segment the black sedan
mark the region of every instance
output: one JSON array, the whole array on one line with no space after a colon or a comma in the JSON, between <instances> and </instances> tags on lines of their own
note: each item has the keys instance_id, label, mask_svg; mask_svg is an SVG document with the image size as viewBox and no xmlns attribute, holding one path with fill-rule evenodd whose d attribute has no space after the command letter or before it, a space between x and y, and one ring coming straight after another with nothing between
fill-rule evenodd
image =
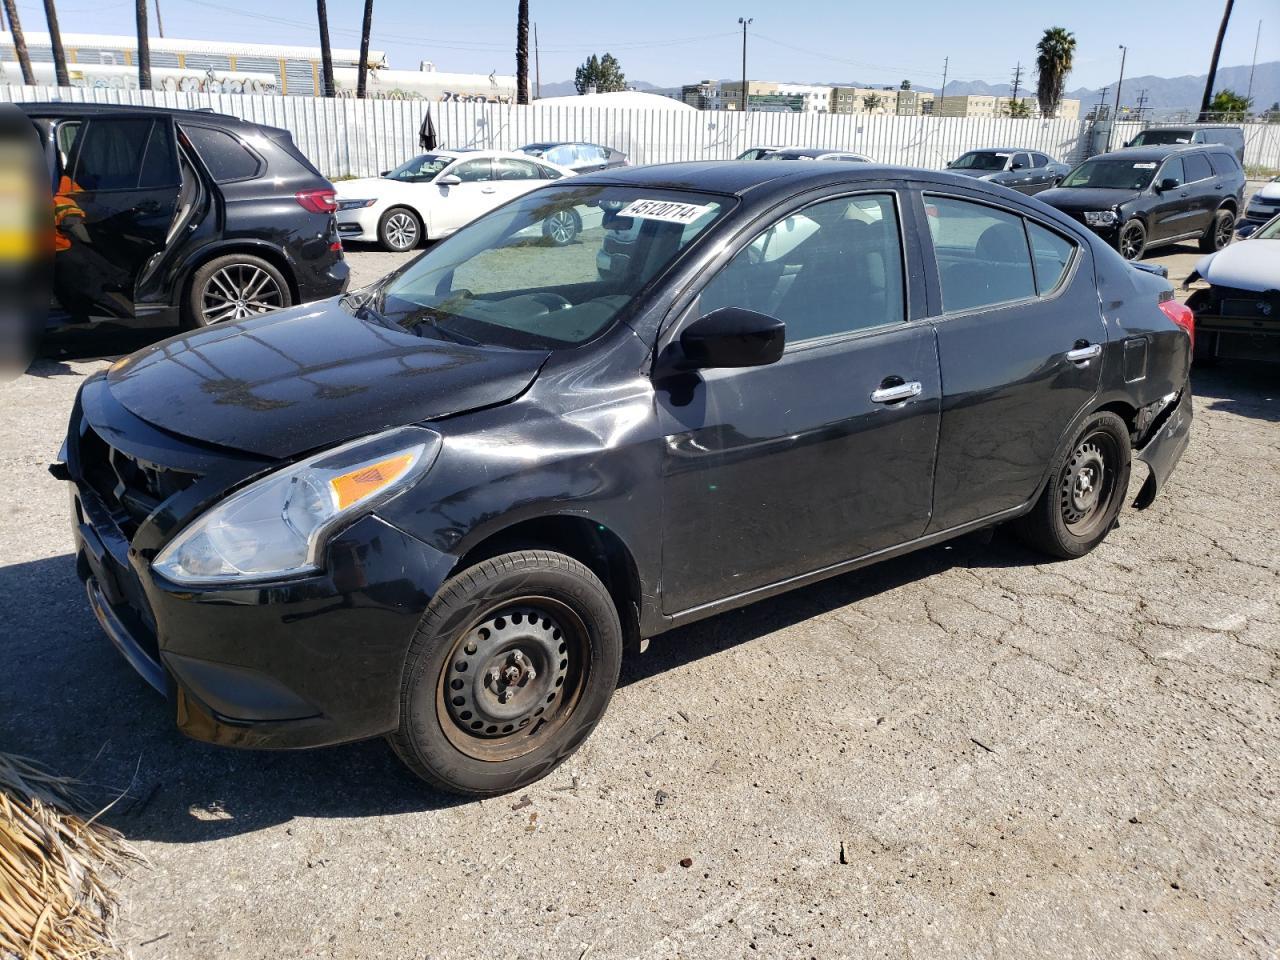
<instances>
[{"instance_id":1,"label":"black sedan","mask_svg":"<svg viewBox=\"0 0 1280 960\"><path fill-rule=\"evenodd\" d=\"M1189 442L1190 313L1174 302L1168 282L1132 267L1079 223L1001 188L947 174L816 160L811 163L706 163L637 168L555 182L489 213L360 294L178 337L135 354L82 385L56 475L71 481L78 570L100 624L136 669L174 700L178 727L198 739L242 747L307 747L385 735L412 770L444 789L484 796L540 779L579 747L605 712L625 649L672 628L983 527L1006 523L1047 557L1078 558L1102 542L1122 508L1134 456L1150 467L1137 504L1149 504ZM565 248L542 245L540 224L567 211L596 224ZM635 230L627 261L602 277L595 261L607 233Z\"/></svg>"}]
</instances>

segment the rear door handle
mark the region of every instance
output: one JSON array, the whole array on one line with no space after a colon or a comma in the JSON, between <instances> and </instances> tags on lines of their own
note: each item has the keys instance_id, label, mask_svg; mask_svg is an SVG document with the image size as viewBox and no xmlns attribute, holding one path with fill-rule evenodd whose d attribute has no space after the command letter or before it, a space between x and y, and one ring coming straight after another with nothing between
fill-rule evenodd
<instances>
[{"instance_id":1,"label":"rear door handle","mask_svg":"<svg viewBox=\"0 0 1280 960\"><path fill-rule=\"evenodd\" d=\"M1077 363L1084 363L1101 355L1103 347L1099 344L1095 344L1078 346L1066 352L1066 358L1070 361Z\"/></svg>"},{"instance_id":2,"label":"rear door handle","mask_svg":"<svg viewBox=\"0 0 1280 960\"><path fill-rule=\"evenodd\" d=\"M921 394L923 385L919 382L905 382L887 386L882 386L871 393L870 398L872 402L877 403L888 404L908 400Z\"/></svg>"}]
</instances>

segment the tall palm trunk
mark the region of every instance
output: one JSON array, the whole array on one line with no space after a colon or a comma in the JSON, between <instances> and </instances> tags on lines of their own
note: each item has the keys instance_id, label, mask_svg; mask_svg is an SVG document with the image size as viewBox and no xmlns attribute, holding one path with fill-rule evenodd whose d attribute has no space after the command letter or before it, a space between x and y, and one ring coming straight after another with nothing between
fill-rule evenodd
<instances>
[{"instance_id":1,"label":"tall palm trunk","mask_svg":"<svg viewBox=\"0 0 1280 960\"><path fill-rule=\"evenodd\" d=\"M529 51L529 7L528 0L519 0L518 9L516 53L516 60L517 104L529 104L529 75L528 71Z\"/></svg>"},{"instance_id":2,"label":"tall palm trunk","mask_svg":"<svg viewBox=\"0 0 1280 960\"><path fill-rule=\"evenodd\" d=\"M55 69L56 85L60 87L69 87L70 85L65 53L62 43L57 17L54 0L44 0L47 21Z\"/></svg>"},{"instance_id":3,"label":"tall palm trunk","mask_svg":"<svg viewBox=\"0 0 1280 960\"><path fill-rule=\"evenodd\" d=\"M335 89L332 56L329 35L326 0L317 0L317 14L320 38L322 67L322 96L332 98L335 94Z\"/></svg>"},{"instance_id":4,"label":"tall palm trunk","mask_svg":"<svg viewBox=\"0 0 1280 960\"><path fill-rule=\"evenodd\" d=\"M365 0L360 50L360 61L358 67L358 75L356 97L362 99L366 97L366 85L368 66L368 58L371 35L373 8L373 0Z\"/></svg>"},{"instance_id":5,"label":"tall palm trunk","mask_svg":"<svg viewBox=\"0 0 1280 960\"><path fill-rule=\"evenodd\" d=\"M15 0L3 0L5 12L7 16L12 34L16 55L20 65L24 84L31 86L35 86L35 78L33 73L24 35L19 18Z\"/></svg>"},{"instance_id":6,"label":"tall palm trunk","mask_svg":"<svg viewBox=\"0 0 1280 960\"><path fill-rule=\"evenodd\" d=\"M1234 0L1227 0L1217 35L1202 99L1199 121L1205 122L1210 120L1210 108L1221 52L1234 2Z\"/></svg>"},{"instance_id":7,"label":"tall palm trunk","mask_svg":"<svg viewBox=\"0 0 1280 960\"><path fill-rule=\"evenodd\" d=\"M151 69L149 47L147 0L136 0L136 21L139 89L145 91L152 89Z\"/></svg>"}]
</instances>

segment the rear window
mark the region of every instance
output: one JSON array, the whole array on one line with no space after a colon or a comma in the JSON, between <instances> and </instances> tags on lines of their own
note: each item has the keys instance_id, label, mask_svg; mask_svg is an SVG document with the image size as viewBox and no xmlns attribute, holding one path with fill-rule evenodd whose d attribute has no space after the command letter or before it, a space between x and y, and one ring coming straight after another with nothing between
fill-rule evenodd
<instances>
[{"instance_id":1,"label":"rear window","mask_svg":"<svg viewBox=\"0 0 1280 960\"><path fill-rule=\"evenodd\" d=\"M236 137L225 131L213 128L183 124L183 131L215 180L219 183L250 179L259 175L262 165L258 157Z\"/></svg>"},{"instance_id":2,"label":"rear window","mask_svg":"<svg viewBox=\"0 0 1280 960\"><path fill-rule=\"evenodd\" d=\"M1194 132L1188 129L1162 129L1142 131L1131 141L1132 145L1166 145L1187 144L1192 143Z\"/></svg>"}]
</instances>

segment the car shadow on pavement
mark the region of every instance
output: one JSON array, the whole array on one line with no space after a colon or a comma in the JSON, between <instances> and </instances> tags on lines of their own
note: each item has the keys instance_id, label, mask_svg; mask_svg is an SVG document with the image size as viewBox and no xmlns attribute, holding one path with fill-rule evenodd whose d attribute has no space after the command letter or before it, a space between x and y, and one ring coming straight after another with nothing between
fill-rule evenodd
<instances>
[{"instance_id":1,"label":"car shadow on pavement","mask_svg":"<svg viewBox=\"0 0 1280 960\"><path fill-rule=\"evenodd\" d=\"M1210 409L1271 422L1280 422L1280 365L1246 361L1222 361L1210 368L1199 366L1193 368L1192 390L1197 397L1212 400Z\"/></svg>"},{"instance_id":2,"label":"car shadow on pavement","mask_svg":"<svg viewBox=\"0 0 1280 960\"><path fill-rule=\"evenodd\" d=\"M181 333L179 328L130 329L108 326L80 329L60 330L46 335L40 345L37 358L28 372L35 376L50 376L63 371L65 362L99 359L113 359L130 354L151 344Z\"/></svg>"},{"instance_id":3,"label":"car shadow on pavement","mask_svg":"<svg viewBox=\"0 0 1280 960\"><path fill-rule=\"evenodd\" d=\"M404 769L385 742L378 740L311 751L261 752L219 748L187 739L175 730L171 706L137 676L108 642L91 615L70 554L0 568L0 622L5 625L4 660L12 667L0 673L0 751L22 753L83 782L94 806L112 805L104 818L132 839L171 843L199 842L252 832L301 818L353 818L442 809L470 802L428 789ZM987 533L969 536L752 605L657 637L647 652L624 663L621 684L630 684L957 565L990 566L1020 565L1041 560L1003 536Z\"/></svg>"}]
</instances>

